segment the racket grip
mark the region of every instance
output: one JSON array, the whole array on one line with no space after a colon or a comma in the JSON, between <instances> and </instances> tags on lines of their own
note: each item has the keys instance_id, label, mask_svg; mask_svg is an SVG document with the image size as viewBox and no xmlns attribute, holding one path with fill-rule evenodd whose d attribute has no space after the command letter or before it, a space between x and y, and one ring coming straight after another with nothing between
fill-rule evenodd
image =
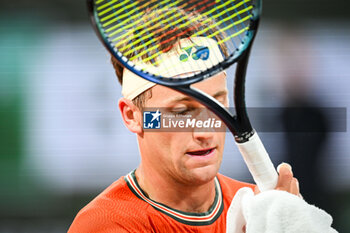
<instances>
[{"instance_id":1,"label":"racket grip","mask_svg":"<svg viewBox=\"0 0 350 233\"><path fill-rule=\"evenodd\" d=\"M264 191L273 189L276 187L278 179L278 175L270 158L257 133L255 132L252 137L249 138L249 141L242 143L236 143L252 176L260 191Z\"/></svg>"}]
</instances>

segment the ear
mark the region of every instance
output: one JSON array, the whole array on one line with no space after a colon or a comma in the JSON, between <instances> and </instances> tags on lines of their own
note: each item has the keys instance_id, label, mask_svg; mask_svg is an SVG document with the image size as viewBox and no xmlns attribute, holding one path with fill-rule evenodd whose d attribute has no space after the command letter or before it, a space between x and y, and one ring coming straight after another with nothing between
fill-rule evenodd
<instances>
[{"instance_id":1,"label":"ear","mask_svg":"<svg viewBox=\"0 0 350 233\"><path fill-rule=\"evenodd\" d=\"M131 132L136 133L141 133L143 132L142 127L142 114L138 107L133 104L133 102L127 99L123 98L121 98L118 103L119 109L121 113L125 125Z\"/></svg>"}]
</instances>

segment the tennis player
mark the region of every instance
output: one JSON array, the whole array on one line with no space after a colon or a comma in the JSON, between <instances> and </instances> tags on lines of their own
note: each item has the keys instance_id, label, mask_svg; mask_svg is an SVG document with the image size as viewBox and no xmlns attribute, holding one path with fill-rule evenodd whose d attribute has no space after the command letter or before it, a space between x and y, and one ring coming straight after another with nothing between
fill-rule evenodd
<instances>
[{"instance_id":1,"label":"tennis player","mask_svg":"<svg viewBox=\"0 0 350 233\"><path fill-rule=\"evenodd\" d=\"M239 188L248 187L258 192L255 185L241 182L227 177L218 173L222 160L225 137L225 132L205 131L194 129L184 132L146 132L143 128L143 108L148 107L154 107L167 109L171 112L185 112L191 109L204 108L201 104L182 94L170 89L147 81L124 69L117 61L112 58L112 62L122 87L123 96L119 101L119 108L125 125L137 138L141 159L139 166L133 171L117 180L80 211L69 229L69 233L154 232L206 232L214 232L218 233L226 231L226 214L232 200ZM208 60L222 60L226 49L217 45L215 38L198 37L194 35L198 27L204 19L195 20L191 19L187 28L183 28L177 33L165 38L162 50L166 51L157 59L158 64L141 64L155 67L160 74L181 78L181 74L195 72L207 67L207 60L196 57L189 53L188 59L180 56L185 49L203 47L208 49ZM226 72L221 73L194 85L195 87L207 93L228 107L228 92L226 84ZM281 164L279 171L279 179L276 189L283 190L299 196L298 180L293 175L291 168L288 164ZM180 73L170 70L162 69L162 63L175 65L187 63ZM141 24L154 16L154 12L147 12ZM183 19L195 17L179 10ZM161 25L152 25L156 33ZM166 33L163 29L158 32Z\"/></svg>"}]
</instances>

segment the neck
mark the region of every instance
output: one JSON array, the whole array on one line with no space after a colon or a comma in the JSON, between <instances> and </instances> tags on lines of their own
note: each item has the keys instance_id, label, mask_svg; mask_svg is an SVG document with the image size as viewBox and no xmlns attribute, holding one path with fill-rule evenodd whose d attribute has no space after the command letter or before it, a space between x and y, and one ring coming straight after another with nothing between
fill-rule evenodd
<instances>
[{"instance_id":1,"label":"neck","mask_svg":"<svg viewBox=\"0 0 350 233\"><path fill-rule=\"evenodd\" d=\"M153 170L145 169L141 162L141 165L137 169L135 175L140 186L149 198L177 210L194 213L201 213L206 212L209 210L215 199L216 192L215 191L215 184L214 179L209 182L202 184L187 184L183 182L179 182L168 175Z\"/></svg>"}]
</instances>

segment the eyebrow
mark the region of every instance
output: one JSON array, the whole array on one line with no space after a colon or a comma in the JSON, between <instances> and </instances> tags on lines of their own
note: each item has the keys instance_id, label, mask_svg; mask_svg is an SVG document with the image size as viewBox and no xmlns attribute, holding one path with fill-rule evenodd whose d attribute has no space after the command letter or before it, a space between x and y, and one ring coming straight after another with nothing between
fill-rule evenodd
<instances>
[{"instance_id":1,"label":"eyebrow","mask_svg":"<svg viewBox=\"0 0 350 233\"><path fill-rule=\"evenodd\" d=\"M193 99L193 98L186 96L182 96L184 97L176 97L168 102L173 103L185 101L192 101ZM212 96L212 97L216 99L217 98L224 95L227 95L228 91L226 90L222 90L217 92Z\"/></svg>"}]
</instances>

